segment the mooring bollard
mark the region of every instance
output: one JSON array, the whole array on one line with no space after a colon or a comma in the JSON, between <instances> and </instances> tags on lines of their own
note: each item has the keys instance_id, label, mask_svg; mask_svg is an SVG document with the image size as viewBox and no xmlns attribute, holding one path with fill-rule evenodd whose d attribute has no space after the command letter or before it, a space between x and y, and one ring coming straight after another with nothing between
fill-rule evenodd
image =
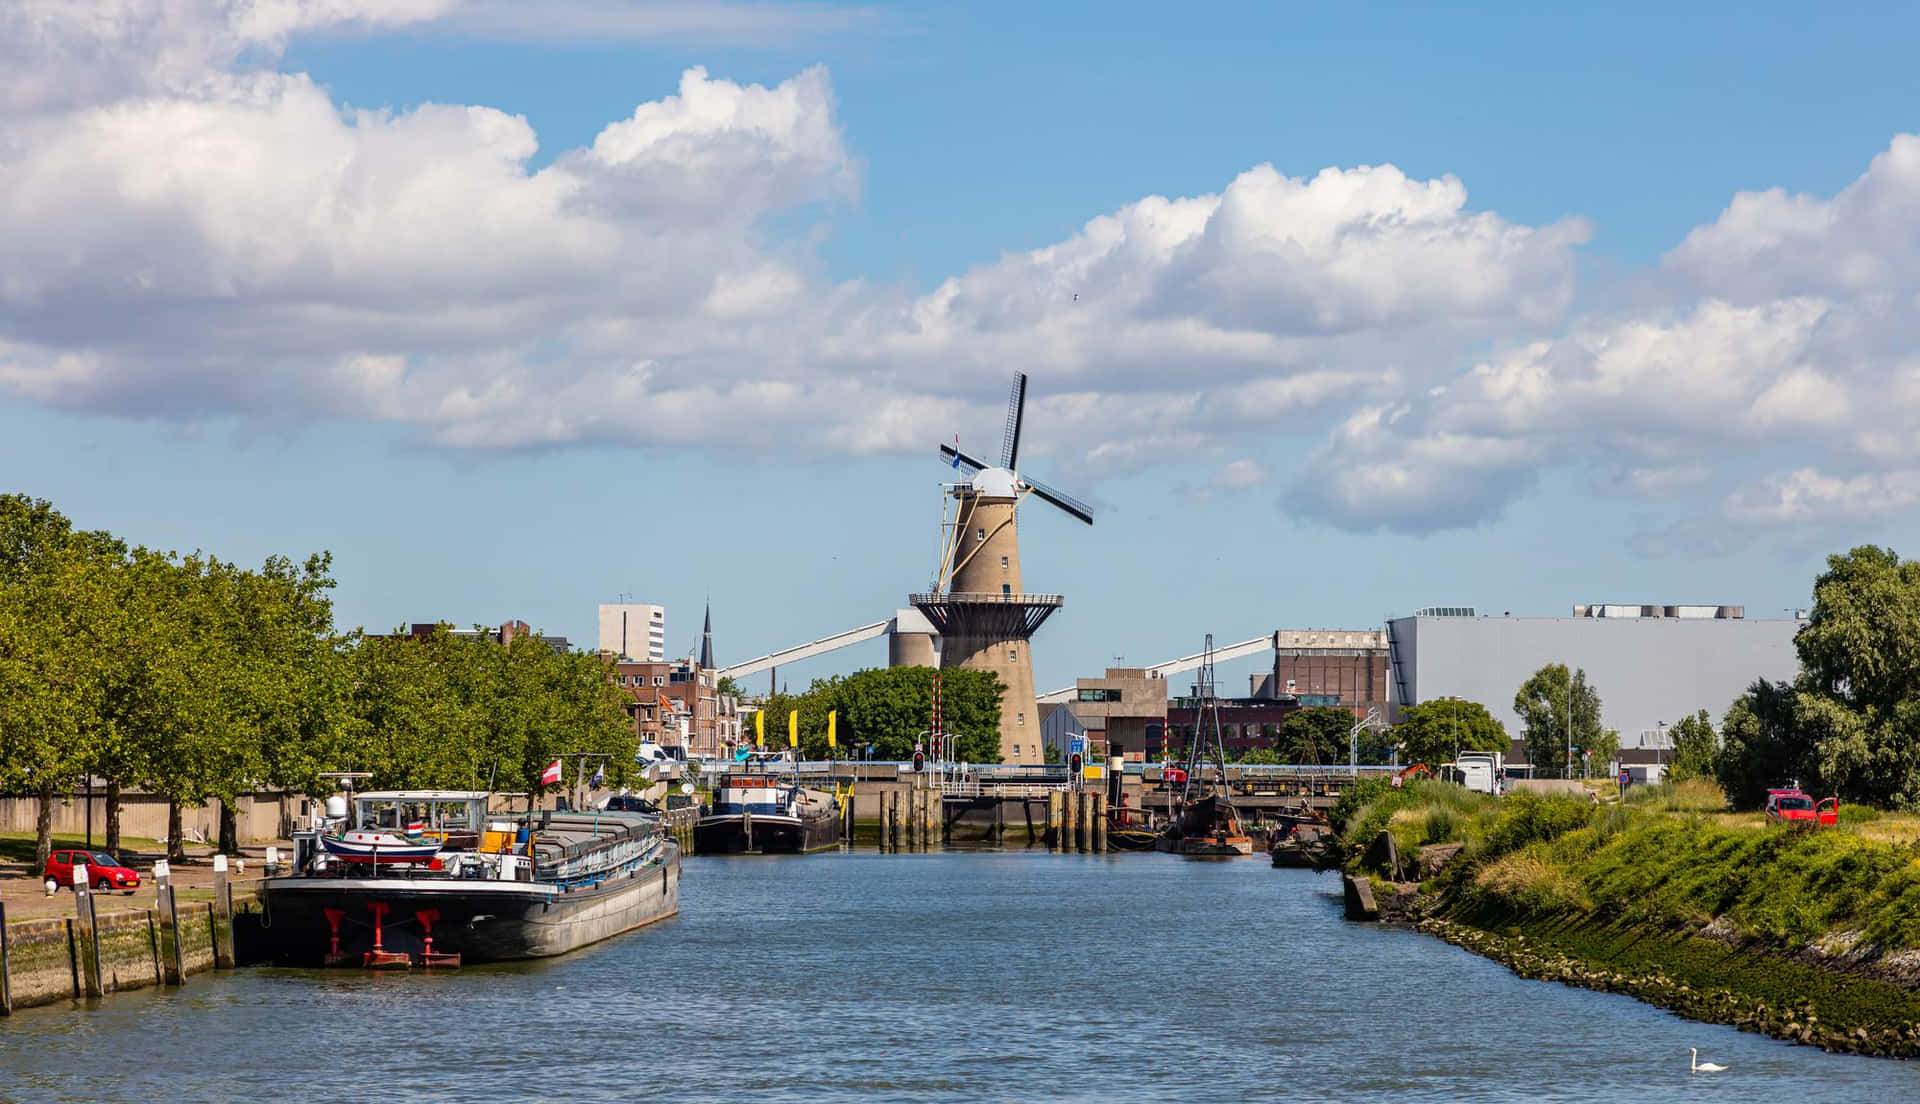
<instances>
[{"instance_id":1,"label":"mooring bollard","mask_svg":"<svg viewBox=\"0 0 1920 1104\"><path fill-rule=\"evenodd\" d=\"M919 804L919 794L917 789L909 788L905 796L907 835L907 850L911 852L919 850L923 845Z\"/></svg>"},{"instance_id":2,"label":"mooring bollard","mask_svg":"<svg viewBox=\"0 0 1920 1104\"><path fill-rule=\"evenodd\" d=\"M162 983L175 986L183 984L185 979L184 959L175 894L170 878L170 864L166 859L155 862L153 870L157 894L156 907L163 940L170 947L161 956Z\"/></svg>"},{"instance_id":3,"label":"mooring bollard","mask_svg":"<svg viewBox=\"0 0 1920 1104\"><path fill-rule=\"evenodd\" d=\"M231 887L228 878L228 859L226 855L216 854L213 859L214 875L214 899L212 908L214 963L216 969L232 969L235 965L233 943Z\"/></svg>"},{"instance_id":4,"label":"mooring bollard","mask_svg":"<svg viewBox=\"0 0 1920 1104\"><path fill-rule=\"evenodd\" d=\"M99 957L99 948L88 866L76 862L72 867L77 926L76 953L80 960L80 995L84 997L99 997L104 995L102 984Z\"/></svg>"},{"instance_id":5,"label":"mooring bollard","mask_svg":"<svg viewBox=\"0 0 1920 1104\"><path fill-rule=\"evenodd\" d=\"M12 1015L12 1007L10 971L10 937L8 933L6 915L4 902L0 902L0 1015Z\"/></svg>"}]
</instances>

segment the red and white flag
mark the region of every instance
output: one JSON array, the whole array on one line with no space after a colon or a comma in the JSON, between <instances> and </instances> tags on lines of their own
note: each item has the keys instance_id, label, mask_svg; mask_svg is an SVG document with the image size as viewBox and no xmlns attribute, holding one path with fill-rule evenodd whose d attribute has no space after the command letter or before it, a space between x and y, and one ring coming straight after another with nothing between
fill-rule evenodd
<instances>
[{"instance_id":1,"label":"red and white flag","mask_svg":"<svg viewBox=\"0 0 1920 1104\"><path fill-rule=\"evenodd\" d=\"M548 785L558 783L561 779L561 759L556 759L544 770L540 778L540 785Z\"/></svg>"}]
</instances>

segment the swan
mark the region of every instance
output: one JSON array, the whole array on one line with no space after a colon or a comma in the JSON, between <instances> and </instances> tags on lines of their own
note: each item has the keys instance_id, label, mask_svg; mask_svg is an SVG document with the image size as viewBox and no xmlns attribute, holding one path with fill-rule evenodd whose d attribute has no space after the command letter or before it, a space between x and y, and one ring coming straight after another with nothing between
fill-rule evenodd
<instances>
[{"instance_id":1,"label":"swan","mask_svg":"<svg viewBox=\"0 0 1920 1104\"><path fill-rule=\"evenodd\" d=\"M1691 1072L1699 1073L1703 1072L1710 1073L1725 1072L1729 1067L1711 1062L1699 1062L1697 1048L1689 1048L1692 1061Z\"/></svg>"}]
</instances>

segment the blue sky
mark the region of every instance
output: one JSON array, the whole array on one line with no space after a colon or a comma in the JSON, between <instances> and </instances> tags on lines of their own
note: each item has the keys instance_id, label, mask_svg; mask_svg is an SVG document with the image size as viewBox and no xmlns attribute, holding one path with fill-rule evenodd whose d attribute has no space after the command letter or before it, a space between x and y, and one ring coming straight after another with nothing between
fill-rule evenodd
<instances>
[{"instance_id":1,"label":"blue sky","mask_svg":"<svg viewBox=\"0 0 1920 1104\"><path fill-rule=\"evenodd\" d=\"M1038 508L1022 514L1027 586L1069 599L1035 644L1036 678L1052 687L1121 657L1143 663L1284 626L1364 626L1429 603L1548 615L1585 601L1735 602L1759 617L1804 604L1823 555L1866 540L1912 549L1920 460L1908 447L1920 161L1898 138L1915 127L1911 8L1819 13L1789 5L1480 6L1472 17L1424 5L1079 5L677 6L410 1L344 24L299 3L286 26L250 25L221 3L199 16L84 27L36 0L37 32L0 38L0 226L16 246L0 274L0 483L141 542L238 558L332 549L346 624L522 619L585 642L597 603L624 592L669 606L669 648L688 648L710 595L721 658L740 658L886 616L932 573L946 437L991 452L1011 371L1031 372L1030 471L1097 504L1093 529ZM885 657L872 645L786 672L793 681Z\"/></svg>"}]
</instances>

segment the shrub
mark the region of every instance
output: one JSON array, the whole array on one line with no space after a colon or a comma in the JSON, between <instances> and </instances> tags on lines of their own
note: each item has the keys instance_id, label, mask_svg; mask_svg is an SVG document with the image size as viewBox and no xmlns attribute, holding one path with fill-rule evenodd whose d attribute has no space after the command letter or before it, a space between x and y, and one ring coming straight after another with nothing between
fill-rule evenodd
<instances>
[{"instance_id":1,"label":"shrub","mask_svg":"<svg viewBox=\"0 0 1920 1104\"><path fill-rule=\"evenodd\" d=\"M1728 804L1725 792L1713 782L1705 778L1688 778L1683 780L1629 788L1626 799L1629 804L1672 812L1721 812L1727 810Z\"/></svg>"},{"instance_id":2,"label":"shrub","mask_svg":"<svg viewBox=\"0 0 1920 1104\"><path fill-rule=\"evenodd\" d=\"M1593 812L1589 802L1563 795L1542 795L1527 791L1518 791L1506 797L1486 836L1486 850L1494 856L1518 851L1534 843L1550 842L1566 832L1586 826Z\"/></svg>"},{"instance_id":3,"label":"shrub","mask_svg":"<svg viewBox=\"0 0 1920 1104\"><path fill-rule=\"evenodd\" d=\"M1578 911L1586 908L1579 882L1569 871L1528 854L1505 855L1479 868L1465 892L1474 905L1484 908L1496 908L1522 915L1533 915Z\"/></svg>"},{"instance_id":4,"label":"shrub","mask_svg":"<svg viewBox=\"0 0 1920 1104\"><path fill-rule=\"evenodd\" d=\"M1423 842L1427 844L1439 844L1453 841L1461 832L1469 819L1449 805L1436 804L1428 807L1425 818L1425 834Z\"/></svg>"}]
</instances>

